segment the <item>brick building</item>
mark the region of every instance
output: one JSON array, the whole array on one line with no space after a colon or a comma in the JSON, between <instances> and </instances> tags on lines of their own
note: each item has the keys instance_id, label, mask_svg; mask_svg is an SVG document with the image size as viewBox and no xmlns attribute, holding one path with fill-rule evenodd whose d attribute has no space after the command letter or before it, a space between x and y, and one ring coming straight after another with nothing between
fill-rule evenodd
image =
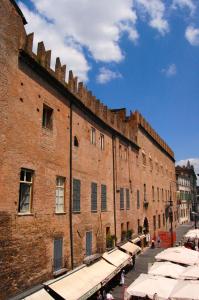
<instances>
[{"instance_id":1,"label":"brick building","mask_svg":"<svg viewBox=\"0 0 199 300\"><path fill-rule=\"evenodd\" d=\"M46 51L43 42L38 44L37 54L32 52L33 34L27 35L24 28L26 21L21 11L13 0L2 0L0 7L1 24L0 29L0 177L0 266L0 299L5 299L69 269L81 264L85 258L96 253L103 253L107 247L108 241L117 239L117 243L121 242L127 235L150 232L152 236L157 236L158 231L169 230L168 209L168 199L173 198L174 227L176 225L175 170L173 152L151 127L139 112L135 112L127 117L125 109L112 110L96 99L70 71L67 83L65 79L66 69L57 58L54 72L50 67L50 51Z\"/></svg>"}]
</instances>

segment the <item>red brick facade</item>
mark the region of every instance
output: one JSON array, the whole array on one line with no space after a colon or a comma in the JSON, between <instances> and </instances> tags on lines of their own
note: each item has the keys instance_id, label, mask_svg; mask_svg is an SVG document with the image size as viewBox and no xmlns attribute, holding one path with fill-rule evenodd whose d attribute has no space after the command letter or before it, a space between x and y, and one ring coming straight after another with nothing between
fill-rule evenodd
<instances>
[{"instance_id":1,"label":"red brick facade","mask_svg":"<svg viewBox=\"0 0 199 300\"><path fill-rule=\"evenodd\" d=\"M70 71L68 83L65 82L65 66L61 65L57 58L55 72L50 69L50 52L45 50L43 43L39 44L37 55L32 52L33 35L26 36L23 17L10 0L2 0L0 8L0 124L0 278L0 299L5 299L52 277L53 271L54 239L63 237L63 257L62 266L67 269L81 264L86 255L86 232L92 232L92 253L102 253L106 248L106 235L115 235L120 243L122 232L132 229L137 234L139 218L142 231L146 217L151 235L157 235L158 231L168 229L168 221L163 226L163 216L171 188L174 201L175 187L173 183L175 176L174 156L172 152L137 111L128 118L124 110L111 111L86 90L81 82L77 86L77 80ZM23 168L33 171L33 178L30 208L29 213L20 213L19 206L20 172ZM64 197L64 208L62 213L56 213L56 176L65 178ZM73 179L77 179L81 183L80 192L80 211L73 214ZM44 106L52 109L52 121L51 128L44 128L42 124ZM97 210L91 211L91 183L97 184ZM105 211L101 209L102 185L106 187L106 199L107 207ZM95 128L95 141L91 142L91 129ZM153 228L153 216L156 216L156 229ZM120 202L123 188L124 206ZM156 191L152 200L152 185ZM140 204L136 202L139 190ZM158 214L161 221L158 227ZM157 188L159 188L159 201L157 194ZM174 202L174 212L176 209L176 200Z\"/></svg>"}]
</instances>

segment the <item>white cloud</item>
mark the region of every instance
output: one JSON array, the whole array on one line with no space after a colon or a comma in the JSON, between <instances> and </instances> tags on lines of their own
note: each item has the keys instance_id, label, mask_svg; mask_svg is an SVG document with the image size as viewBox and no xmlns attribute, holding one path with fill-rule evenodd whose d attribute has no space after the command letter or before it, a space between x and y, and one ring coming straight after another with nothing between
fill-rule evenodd
<instances>
[{"instance_id":1,"label":"white cloud","mask_svg":"<svg viewBox=\"0 0 199 300\"><path fill-rule=\"evenodd\" d=\"M109 69L108 69L104 67L102 67L101 69L100 67L100 72L97 77L97 82L101 84L107 83L108 82L114 79L120 78L123 76L118 72L114 72Z\"/></svg>"},{"instance_id":2,"label":"white cloud","mask_svg":"<svg viewBox=\"0 0 199 300\"><path fill-rule=\"evenodd\" d=\"M198 46L199 44L199 28L195 28L192 26L188 26L185 33L185 36L189 43L193 46Z\"/></svg>"},{"instance_id":3,"label":"white cloud","mask_svg":"<svg viewBox=\"0 0 199 300\"><path fill-rule=\"evenodd\" d=\"M196 9L196 6L192 0L173 0L172 6L170 6L174 9L177 9L178 7L182 9L184 8L188 8L190 10L191 14L195 14L194 13Z\"/></svg>"},{"instance_id":4,"label":"white cloud","mask_svg":"<svg viewBox=\"0 0 199 300\"><path fill-rule=\"evenodd\" d=\"M148 14L150 19L149 21L149 25L154 28L156 29L163 35L169 31L169 26L168 22L165 18L165 6L164 1L160 0L134 0L138 7L144 14Z\"/></svg>"},{"instance_id":5,"label":"white cloud","mask_svg":"<svg viewBox=\"0 0 199 300\"><path fill-rule=\"evenodd\" d=\"M176 161L176 165L180 165L181 166L185 165L186 167L188 160L190 163L190 164L194 166L194 168L196 175L199 174L199 158L189 158L187 159L178 161L177 163ZM197 183L199 186L199 178L197 175Z\"/></svg>"},{"instance_id":6,"label":"white cloud","mask_svg":"<svg viewBox=\"0 0 199 300\"><path fill-rule=\"evenodd\" d=\"M161 72L165 74L167 77L171 77L176 75L177 73L177 68L175 64L173 64L169 65L166 69L162 69Z\"/></svg>"},{"instance_id":7,"label":"white cloud","mask_svg":"<svg viewBox=\"0 0 199 300\"><path fill-rule=\"evenodd\" d=\"M84 50L88 50L90 55L97 61L110 62L119 62L125 57L119 44L121 36L125 31L130 40L134 42L138 39L138 34L135 27L137 16L133 8L133 0L103 0L97 1L83 0L59 0L55 2L54 0L31 0L37 11L32 13L24 4L20 3L20 6L28 22L27 29L28 32L35 31L36 40L44 40L45 44L55 52L60 48L59 56L63 57L65 62L71 65L76 73L83 79L87 79L89 67L86 58ZM71 55L69 52L72 52L72 61L69 56ZM77 56L77 62L73 59Z\"/></svg>"}]
</instances>

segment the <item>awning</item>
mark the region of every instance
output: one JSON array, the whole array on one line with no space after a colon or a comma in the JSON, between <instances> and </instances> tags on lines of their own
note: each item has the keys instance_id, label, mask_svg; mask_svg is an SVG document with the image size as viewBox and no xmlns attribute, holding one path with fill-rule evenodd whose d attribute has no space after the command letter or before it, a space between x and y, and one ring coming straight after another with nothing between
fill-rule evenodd
<instances>
[{"instance_id":1,"label":"awning","mask_svg":"<svg viewBox=\"0 0 199 300\"><path fill-rule=\"evenodd\" d=\"M105 281L108 280L115 275L116 267L102 259L90 266L84 266L76 271L64 276L60 279L55 280L53 283L49 284L49 287L65 299L70 300L75 300L79 299L83 300L88 298L101 288Z\"/></svg>"},{"instance_id":2,"label":"awning","mask_svg":"<svg viewBox=\"0 0 199 300\"><path fill-rule=\"evenodd\" d=\"M115 266L119 269L121 269L127 265L130 261L131 257L126 253L118 249L115 249L109 252L105 252L102 257L109 262Z\"/></svg>"},{"instance_id":3,"label":"awning","mask_svg":"<svg viewBox=\"0 0 199 300\"><path fill-rule=\"evenodd\" d=\"M195 266L189 266L185 268L184 272L180 275L180 279L198 280L199 278L199 266L197 265L193 265Z\"/></svg>"},{"instance_id":4,"label":"awning","mask_svg":"<svg viewBox=\"0 0 199 300\"><path fill-rule=\"evenodd\" d=\"M135 244L141 240L139 239L141 238L137 237L136 238L131 240L131 242Z\"/></svg>"},{"instance_id":5,"label":"awning","mask_svg":"<svg viewBox=\"0 0 199 300\"><path fill-rule=\"evenodd\" d=\"M130 242L128 242L123 245L119 247L126 251L132 254L133 255L134 255L140 251L141 251L141 248L138 246Z\"/></svg>"},{"instance_id":6,"label":"awning","mask_svg":"<svg viewBox=\"0 0 199 300\"><path fill-rule=\"evenodd\" d=\"M45 300L53 300L54 298L50 296L46 290L44 289L42 289L38 291L31 295L24 298L22 299L27 300L42 300L40 299Z\"/></svg>"}]
</instances>

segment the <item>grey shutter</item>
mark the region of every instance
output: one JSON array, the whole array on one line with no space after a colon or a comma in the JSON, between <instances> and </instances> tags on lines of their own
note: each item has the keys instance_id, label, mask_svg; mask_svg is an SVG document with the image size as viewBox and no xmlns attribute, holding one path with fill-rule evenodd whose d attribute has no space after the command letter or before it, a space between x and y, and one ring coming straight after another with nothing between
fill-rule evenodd
<instances>
[{"instance_id":1,"label":"grey shutter","mask_svg":"<svg viewBox=\"0 0 199 300\"><path fill-rule=\"evenodd\" d=\"M96 212L97 210L97 184L95 183L91 183L91 210L92 212Z\"/></svg>"},{"instance_id":2,"label":"grey shutter","mask_svg":"<svg viewBox=\"0 0 199 300\"><path fill-rule=\"evenodd\" d=\"M80 180L76 179L73 179L73 212L80 212L80 196L81 184Z\"/></svg>"},{"instance_id":3,"label":"grey shutter","mask_svg":"<svg viewBox=\"0 0 199 300\"><path fill-rule=\"evenodd\" d=\"M86 232L86 256L88 256L92 255L92 232L90 231L91 232Z\"/></svg>"},{"instance_id":4,"label":"grey shutter","mask_svg":"<svg viewBox=\"0 0 199 300\"><path fill-rule=\"evenodd\" d=\"M123 210L124 208L124 189L122 188L120 188L120 210Z\"/></svg>"},{"instance_id":5,"label":"grey shutter","mask_svg":"<svg viewBox=\"0 0 199 300\"><path fill-rule=\"evenodd\" d=\"M139 190L137 190L137 208L140 208L140 199Z\"/></svg>"},{"instance_id":6,"label":"grey shutter","mask_svg":"<svg viewBox=\"0 0 199 300\"><path fill-rule=\"evenodd\" d=\"M130 202L129 189L126 189L126 209L130 209Z\"/></svg>"},{"instance_id":7,"label":"grey shutter","mask_svg":"<svg viewBox=\"0 0 199 300\"><path fill-rule=\"evenodd\" d=\"M62 254L63 242L63 238L58 238L54 239L54 271L56 271L62 268Z\"/></svg>"},{"instance_id":8,"label":"grey shutter","mask_svg":"<svg viewBox=\"0 0 199 300\"><path fill-rule=\"evenodd\" d=\"M101 185L101 211L106 211L107 209L107 198L106 198L107 196L106 185Z\"/></svg>"}]
</instances>

